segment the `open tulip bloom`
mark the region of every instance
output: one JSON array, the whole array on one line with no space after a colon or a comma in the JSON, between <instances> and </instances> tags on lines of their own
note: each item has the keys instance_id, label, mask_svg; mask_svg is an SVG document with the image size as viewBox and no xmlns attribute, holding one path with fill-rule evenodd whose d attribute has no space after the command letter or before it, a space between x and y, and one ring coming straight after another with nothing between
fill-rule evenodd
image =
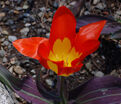
<instances>
[{"instance_id":1,"label":"open tulip bloom","mask_svg":"<svg viewBox=\"0 0 121 104\"><path fill-rule=\"evenodd\" d=\"M98 39L103 28L106 22L105 20L89 24L80 28L78 33L76 33L76 20L74 16L69 9L64 6L61 6L56 12L53 18L52 25L51 24L50 38L38 37L34 37L22 39L17 40L13 42L14 47L22 54L29 57L39 60L39 61L45 68L53 70L56 73L61 76L68 76L74 73L75 72L79 71L82 66L83 66L82 62L86 56L97 50L100 44L99 40Z\"/></svg>"}]
</instances>

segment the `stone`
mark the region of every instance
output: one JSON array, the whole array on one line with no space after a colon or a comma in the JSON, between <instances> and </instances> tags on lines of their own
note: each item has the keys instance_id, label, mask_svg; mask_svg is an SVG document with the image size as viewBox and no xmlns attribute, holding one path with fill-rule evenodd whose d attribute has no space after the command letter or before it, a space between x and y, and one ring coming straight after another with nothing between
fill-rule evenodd
<instances>
[{"instance_id":1,"label":"stone","mask_svg":"<svg viewBox=\"0 0 121 104\"><path fill-rule=\"evenodd\" d=\"M20 11L24 8L20 7L16 7L14 8L18 11Z\"/></svg>"},{"instance_id":2,"label":"stone","mask_svg":"<svg viewBox=\"0 0 121 104\"><path fill-rule=\"evenodd\" d=\"M42 67L41 70L42 72L46 73L47 69L46 71L45 67Z\"/></svg>"},{"instance_id":3,"label":"stone","mask_svg":"<svg viewBox=\"0 0 121 104\"><path fill-rule=\"evenodd\" d=\"M10 4L10 1L6 1L5 4L8 5Z\"/></svg>"},{"instance_id":4,"label":"stone","mask_svg":"<svg viewBox=\"0 0 121 104\"><path fill-rule=\"evenodd\" d=\"M9 34L7 30L2 30L1 33L5 35L8 35Z\"/></svg>"},{"instance_id":5,"label":"stone","mask_svg":"<svg viewBox=\"0 0 121 104\"><path fill-rule=\"evenodd\" d=\"M8 40L11 42L15 41L16 39L17 41L17 37L15 36L8 36Z\"/></svg>"},{"instance_id":6,"label":"stone","mask_svg":"<svg viewBox=\"0 0 121 104\"><path fill-rule=\"evenodd\" d=\"M39 12L41 13L38 13L38 16L41 18L43 14L43 12Z\"/></svg>"},{"instance_id":7,"label":"stone","mask_svg":"<svg viewBox=\"0 0 121 104\"><path fill-rule=\"evenodd\" d=\"M5 56L6 52L2 49L1 51L0 49L0 57L3 56L1 57Z\"/></svg>"},{"instance_id":8,"label":"stone","mask_svg":"<svg viewBox=\"0 0 121 104\"><path fill-rule=\"evenodd\" d=\"M42 12L46 10L46 8L44 7L40 7L42 8L39 8Z\"/></svg>"},{"instance_id":9,"label":"stone","mask_svg":"<svg viewBox=\"0 0 121 104\"><path fill-rule=\"evenodd\" d=\"M6 57L3 57L3 63L6 63L8 61Z\"/></svg>"},{"instance_id":10,"label":"stone","mask_svg":"<svg viewBox=\"0 0 121 104\"><path fill-rule=\"evenodd\" d=\"M8 46L10 43L8 41L4 41L3 44L4 45Z\"/></svg>"},{"instance_id":11,"label":"stone","mask_svg":"<svg viewBox=\"0 0 121 104\"><path fill-rule=\"evenodd\" d=\"M6 23L4 24L9 25L13 25L14 23L15 22L11 19L8 19Z\"/></svg>"},{"instance_id":12,"label":"stone","mask_svg":"<svg viewBox=\"0 0 121 104\"><path fill-rule=\"evenodd\" d=\"M15 73L19 74L23 74L24 71L23 70L20 66L15 66L14 69Z\"/></svg>"},{"instance_id":13,"label":"stone","mask_svg":"<svg viewBox=\"0 0 121 104\"><path fill-rule=\"evenodd\" d=\"M106 59L104 55L100 56L103 57L101 58L105 60Z\"/></svg>"},{"instance_id":14,"label":"stone","mask_svg":"<svg viewBox=\"0 0 121 104\"><path fill-rule=\"evenodd\" d=\"M69 5L74 6L77 2L76 1L72 1Z\"/></svg>"},{"instance_id":15,"label":"stone","mask_svg":"<svg viewBox=\"0 0 121 104\"><path fill-rule=\"evenodd\" d=\"M30 23L26 23L25 26L26 27L28 27L32 25Z\"/></svg>"},{"instance_id":16,"label":"stone","mask_svg":"<svg viewBox=\"0 0 121 104\"><path fill-rule=\"evenodd\" d=\"M8 69L9 71L9 72L13 73L13 71L14 67L12 66Z\"/></svg>"},{"instance_id":17,"label":"stone","mask_svg":"<svg viewBox=\"0 0 121 104\"><path fill-rule=\"evenodd\" d=\"M0 81L0 104L15 104L15 103L12 96L11 97L12 93L11 95L9 91L5 86L6 85L3 85Z\"/></svg>"},{"instance_id":18,"label":"stone","mask_svg":"<svg viewBox=\"0 0 121 104\"><path fill-rule=\"evenodd\" d=\"M27 35L29 31L29 28L27 27L22 29L21 28L20 33L23 35Z\"/></svg>"},{"instance_id":19,"label":"stone","mask_svg":"<svg viewBox=\"0 0 121 104\"><path fill-rule=\"evenodd\" d=\"M4 42L5 40L5 38L1 38L1 42Z\"/></svg>"},{"instance_id":20,"label":"stone","mask_svg":"<svg viewBox=\"0 0 121 104\"><path fill-rule=\"evenodd\" d=\"M104 73L100 71L96 71L95 73L94 71L94 75L97 77L103 77L104 75Z\"/></svg>"},{"instance_id":21,"label":"stone","mask_svg":"<svg viewBox=\"0 0 121 104\"><path fill-rule=\"evenodd\" d=\"M47 20L48 22L52 22L52 18L48 18Z\"/></svg>"},{"instance_id":22,"label":"stone","mask_svg":"<svg viewBox=\"0 0 121 104\"><path fill-rule=\"evenodd\" d=\"M46 37L49 38L50 37L50 33L46 33Z\"/></svg>"},{"instance_id":23,"label":"stone","mask_svg":"<svg viewBox=\"0 0 121 104\"><path fill-rule=\"evenodd\" d=\"M50 79L46 79L45 81L48 85L52 87L53 85L54 87L54 82Z\"/></svg>"},{"instance_id":24,"label":"stone","mask_svg":"<svg viewBox=\"0 0 121 104\"><path fill-rule=\"evenodd\" d=\"M4 17L5 17L6 14L4 12L0 12L0 20Z\"/></svg>"},{"instance_id":25,"label":"stone","mask_svg":"<svg viewBox=\"0 0 121 104\"><path fill-rule=\"evenodd\" d=\"M36 78L36 75L31 76L34 78Z\"/></svg>"},{"instance_id":26,"label":"stone","mask_svg":"<svg viewBox=\"0 0 121 104\"><path fill-rule=\"evenodd\" d=\"M91 13L89 11L85 11L84 13L85 15L89 15Z\"/></svg>"},{"instance_id":27,"label":"stone","mask_svg":"<svg viewBox=\"0 0 121 104\"><path fill-rule=\"evenodd\" d=\"M23 4L23 9L28 9L29 7L29 6L25 4L24 6Z\"/></svg>"},{"instance_id":28,"label":"stone","mask_svg":"<svg viewBox=\"0 0 121 104\"><path fill-rule=\"evenodd\" d=\"M90 70L92 67L92 65L90 61L85 64L86 68Z\"/></svg>"},{"instance_id":29,"label":"stone","mask_svg":"<svg viewBox=\"0 0 121 104\"><path fill-rule=\"evenodd\" d=\"M101 1L99 0L93 0L93 4L95 5L99 3Z\"/></svg>"},{"instance_id":30,"label":"stone","mask_svg":"<svg viewBox=\"0 0 121 104\"><path fill-rule=\"evenodd\" d=\"M96 5L96 9L97 8L101 10L103 10L106 6L107 5L103 3L99 3Z\"/></svg>"},{"instance_id":31,"label":"stone","mask_svg":"<svg viewBox=\"0 0 121 104\"><path fill-rule=\"evenodd\" d=\"M18 58L14 57L10 59L10 63L12 64L16 64L17 63L17 59Z\"/></svg>"},{"instance_id":32,"label":"stone","mask_svg":"<svg viewBox=\"0 0 121 104\"><path fill-rule=\"evenodd\" d=\"M117 13L115 14L121 15L121 10L119 10L115 12Z\"/></svg>"},{"instance_id":33,"label":"stone","mask_svg":"<svg viewBox=\"0 0 121 104\"><path fill-rule=\"evenodd\" d=\"M32 70L30 71L35 74L36 73L34 69Z\"/></svg>"}]
</instances>

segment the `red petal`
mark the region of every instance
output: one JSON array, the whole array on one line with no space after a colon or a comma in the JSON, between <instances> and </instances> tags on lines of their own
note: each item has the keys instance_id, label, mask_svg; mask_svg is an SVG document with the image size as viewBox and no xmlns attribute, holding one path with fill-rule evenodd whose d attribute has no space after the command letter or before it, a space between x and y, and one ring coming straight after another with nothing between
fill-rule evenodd
<instances>
[{"instance_id":1,"label":"red petal","mask_svg":"<svg viewBox=\"0 0 121 104\"><path fill-rule=\"evenodd\" d=\"M63 76L68 76L74 73L75 72L79 71L83 65L81 62L78 66L68 67L59 67L58 71L58 75Z\"/></svg>"},{"instance_id":2,"label":"red petal","mask_svg":"<svg viewBox=\"0 0 121 104\"><path fill-rule=\"evenodd\" d=\"M87 56L88 55L92 53L98 49L100 44L101 43L97 40L90 40L84 43L83 44L80 48L81 48L83 55ZM83 56L82 55L82 57L83 57Z\"/></svg>"},{"instance_id":3,"label":"red petal","mask_svg":"<svg viewBox=\"0 0 121 104\"><path fill-rule=\"evenodd\" d=\"M50 69L49 68L47 64L47 59L44 59L42 56L40 60L39 59L40 64L46 68L46 69Z\"/></svg>"},{"instance_id":4,"label":"red petal","mask_svg":"<svg viewBox=\"0 0 121 104\"><path fill-rule=\"evenodd\" d=\"M67 8L64 6L60 6L62 7L59 7L54 15L53 20L53 21L59 17L60 16L64 14L69 14L73 16L72 12Z\"/></svg>"},{"instance_id":5,"label":"red petal","mask_svg":"<svg viewBox=\"0 0 121 104\"><path fill-rule=\"evenodd\" d=\"M41 58L39 57L37 52L38 50L38 48L40 44L45 42L47 39L48 41L48 39L40 37L34 37L30 38L20 39L13 42L13 46L22 54L29 57L34 58L38 60Z\"/></svg>"},{"instance_id":6,"label":"red petal","mask_svg":"<svg viewBox=\"0 0 121 104\"><path fill-rule=\"evenodd\" d=\"M44 42L39 45L38 50L38 54L39 56L44 58L47 59L48 59L48 56L50 51L50 47L49 40L47 38Z\"/></svg>"},{"instance_id":7,"label":"red petal","mask_svg":"<svg viewBox=\"0 0 121 104\"><path fill-rule=\"evenodd\" d=\"M98 40L98 39L103 28L106 22L104 19L103 21L101 21L89 24L85 26L81 27L76 37L75 42L76 45L81 44L83 44L85 41L90 40Z\"/></svg>"},{"instance_id":8,"label":"red petal","mask_svg":"<svg viewBox=\"0 0 121 104\"><path fill-rule=\"evenodd\" d=\"M75 36L76 31L75 33L76 29L76 22L75 18L69 9L64 6L63 6L59 8L56 12L54 16L51 28L50 36L50 40L49 38L51 46L53 45L54 41L58 38L62 39L66 37L67 37L71 40L73 40L73 39Z\"/></svg>"},{"instance_id":9,"label":"red petal","mask_svg":"<svg viewBox=\"0 0 121 104\"><path fill-rule=\"evenodd\" d=\"M100 44L100 42L98 40L88 40L88 41L79 46L79 47L77 47L77 50L80 50L82 52L82 55L78 58L72 61L71 65L72 64L72 66L78 65L79 63L81 63L87 55L87 56L97 50ZM79 48L79 49L78 48ZM80 49L81 49L81 50Z\"/></svg>"},{"instance_id":10,"label":"red petal","mask_svg":"<svg viewBox=\"0 0 121 104\"><path fill-rule=\"evenodd\" d=\"M87 41L78 47L79 48L80 48L81 53L82 51L82 56L80 57L82 61L86 56L87 56L92 53L96 51L99 47L100 43L98 40L90 40L88 41ZM77 50L79 50L78 48Z\"/></svg>"}]
</instances>

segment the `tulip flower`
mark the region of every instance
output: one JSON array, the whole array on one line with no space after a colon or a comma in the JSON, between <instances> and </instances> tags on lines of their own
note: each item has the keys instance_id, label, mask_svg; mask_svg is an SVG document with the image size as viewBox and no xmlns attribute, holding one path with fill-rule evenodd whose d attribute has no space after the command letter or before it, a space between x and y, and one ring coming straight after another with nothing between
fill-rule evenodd
<instances>
[{"instance_id":1,"label":"tulip flower","mask_svg":"<svg viewBox=\"0 0 121 104\"><path fill-rule=\"evenodd\" d=\"M78 33L76 33L76 20L74 16L70 10L64 6L58 8L53 18L53 19L50 32L50 38L38 37L34 37L22 39L17 40L13 42L13 46L22 54L29 57L39 60L39 61L45 68L53 70L56 73L61 76L68 76L80 70L83 65L82 62L86 56L97 50L100 44L99 39L98 41L101 32L106 22L105 20L89 24L80 28Z\"/></svg>"}]
</instances>

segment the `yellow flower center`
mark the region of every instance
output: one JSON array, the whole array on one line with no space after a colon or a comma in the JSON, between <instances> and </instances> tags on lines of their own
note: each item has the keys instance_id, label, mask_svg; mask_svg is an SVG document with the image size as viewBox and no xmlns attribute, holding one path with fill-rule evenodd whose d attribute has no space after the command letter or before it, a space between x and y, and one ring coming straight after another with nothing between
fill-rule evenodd
<instances>
[{"instance_id":1,"label":"yellow flower center","mask_svg":"<svg viewBox=\"0 0 121 104\"><path fill-rule=\"evenodd\" d=\"M64 66L67 67L71 67L72 66L71 63L72 61L78 58L82 55L82 53L76 52L75 48L73 47L72 46L70 40L67 38L62 39L64 40L57 39L54 43L52 51L50 51L49 56L48 58L53 61L64 61Z\"/></svg>"}]
</instances>

